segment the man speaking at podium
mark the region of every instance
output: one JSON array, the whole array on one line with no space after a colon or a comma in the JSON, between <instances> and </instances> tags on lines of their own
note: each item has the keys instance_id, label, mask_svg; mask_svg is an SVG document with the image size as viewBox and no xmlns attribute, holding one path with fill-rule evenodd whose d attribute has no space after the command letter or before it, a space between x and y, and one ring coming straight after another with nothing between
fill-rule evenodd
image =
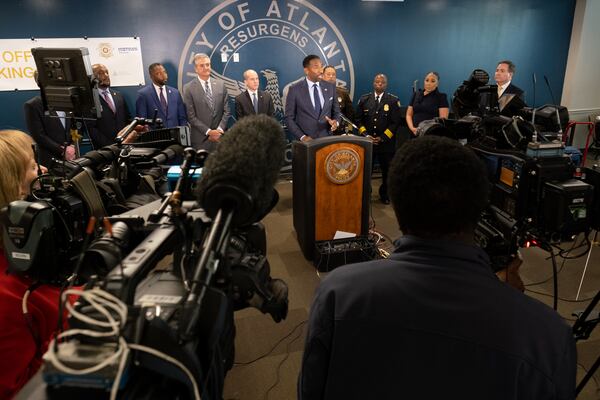
<instances>
[{"instance_id":1,"label":"man speaking at podium","mask_svg":"<svg viewBox=\"0 0 600 400\"><path fill-rule=\"evenodd\" d=\"M341 118L339 105L336 95L335 85L325 81L320 80L323 68L320 58L316 55L307 55L302 62L306 78L292 85L288 92L285 110L285 119L288 130L301 141L306 141L331 135L337 129Z\"/></svg>"}]
</instances>

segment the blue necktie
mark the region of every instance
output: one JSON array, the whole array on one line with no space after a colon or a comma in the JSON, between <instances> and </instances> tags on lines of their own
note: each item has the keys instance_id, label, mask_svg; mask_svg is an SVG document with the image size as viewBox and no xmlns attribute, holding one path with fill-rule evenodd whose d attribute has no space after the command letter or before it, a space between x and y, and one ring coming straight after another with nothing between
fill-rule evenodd
<instances>
[{"instance_id":1,"label":"blue necktie","mask_svg":"<svg viewBox=\"0 0 600 400\"><path fill-rule=\"evenodd\" d=\"M315 110L317 114L319 116L322 110L318 89L318 85L316 83L314 84L313 85L313 94L315 106Z\"/></svg>"}]
</instances>

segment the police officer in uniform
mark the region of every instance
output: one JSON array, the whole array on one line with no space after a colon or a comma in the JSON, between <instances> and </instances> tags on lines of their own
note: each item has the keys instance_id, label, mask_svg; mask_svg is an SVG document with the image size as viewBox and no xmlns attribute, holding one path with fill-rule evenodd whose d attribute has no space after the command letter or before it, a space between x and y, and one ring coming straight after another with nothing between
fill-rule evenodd
<instances>
[{"instance_id":1,"label":"police officer in uniform","mask_svg":"<svg viewBox=\"0 0 600 400\"><path fill-rule=\"evenodd\" d=\"M336 85L336 97L340 106L340 110L344 117L348 118L350 121L354 121L354 110L351 98L350 98L348 90L337 85L336 70L332 65L328 65L323 70L322 80L327 81ZM339 135L348 133L352 133L352 126L342 120L338 128L332 133L335 135Z\"/></svg>"},{"instance_id":2,"label":"police officer in uniform","mask_svg":"<svg viewBox=\"0 0 600 400\"><path fill-rule=\"evenodd\" d=\"M377 74L374 79L373 84L374 92L362 95L359 101L356 112L356 120L359 127L359 133L372 139L373 143L373 163L377 158L382 172L382 184L379 189L379 195L383 204L390 204L387 187L387 179L389 166L395 152L396 146L396 135L401 121L400 102L396 96L387 92L387 77L383 74Z\"/></svg>"}]
</instances>

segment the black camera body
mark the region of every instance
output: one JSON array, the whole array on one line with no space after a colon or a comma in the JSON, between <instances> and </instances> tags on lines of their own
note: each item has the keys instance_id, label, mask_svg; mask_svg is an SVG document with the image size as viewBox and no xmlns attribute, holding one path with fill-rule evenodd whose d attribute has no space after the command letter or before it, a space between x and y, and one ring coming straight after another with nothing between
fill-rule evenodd
<instances>
[{"instance_id":1,"label":"black camera body","mask_svg":"<svg viewBox=\"0 0 600 400\"><path fill-rule=\"evenodd\" d=\"M520 248L535 244L549 251L551 245L569 239L577 234L590 231L600 212L596 199L600 198L600 180L595 172L590 170L589 179L580 180L580 169L564 151L560 132L539 132L538 127L521 116L528 116L524 103L516 97L499 109L494 85L487 86L489 76L482 70L475 70L469 79L460 86L454 95L453 107L458 119L424 121L419 127L419 134L424 135L434 134L460 140L472 149L486 165L490 184L490 206L483 214L475 231L477 243L487 251L495 271L504 268ZM543 112L539 121L545 121ZM545 130L552 126L544 126ZM560 114L567 114L566 110Z\"/></svg>"}]
</instances>

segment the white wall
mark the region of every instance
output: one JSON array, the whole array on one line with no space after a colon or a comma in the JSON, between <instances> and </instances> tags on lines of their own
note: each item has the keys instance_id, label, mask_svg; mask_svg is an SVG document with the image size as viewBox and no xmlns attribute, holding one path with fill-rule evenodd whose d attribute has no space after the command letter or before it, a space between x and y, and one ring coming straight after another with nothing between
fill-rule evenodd
<instances>
[{"instance_id":1,"label":"white wall","mask_svg":"<svg viewBox=\"0 0 600 400\"><path fill-rule=\"evenodd\" d=\"M576 121L587 121L590 114L600 114L600 0L577 0L563 89L561 103L569 109L570 119ZM580 127L577 132L574 143L577 147L584 147L585 141L584 129Z\"/></svg>"}]
</instances>

